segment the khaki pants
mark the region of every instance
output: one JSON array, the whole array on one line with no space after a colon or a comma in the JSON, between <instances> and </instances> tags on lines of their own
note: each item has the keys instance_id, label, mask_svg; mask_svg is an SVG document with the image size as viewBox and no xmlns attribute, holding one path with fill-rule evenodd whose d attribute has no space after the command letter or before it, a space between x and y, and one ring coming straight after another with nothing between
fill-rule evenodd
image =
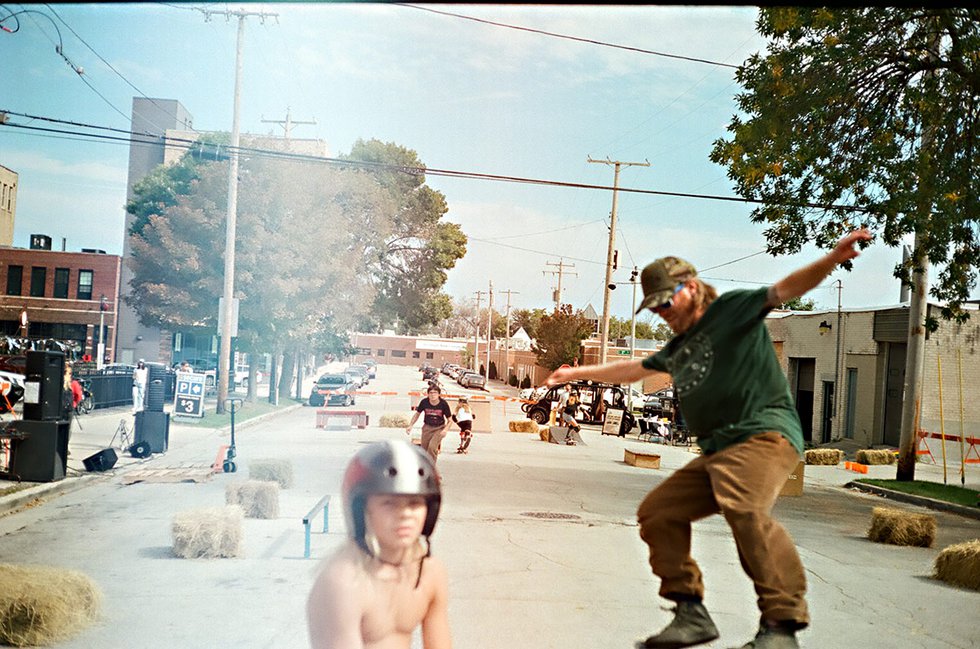
<instances>
[{"instance_id":1,"label":"khaki pants","mask_svg":"<svg viewBox=\"0 0 980 649\"><path fill-rule=\"evenodd\" d=\"M422 425L420 442L422 448L428 453L435 463L441 449L441 443L447 434L448 422L441 426L430 426L426 424Z\"/></svg>"},{"instance_id":2,"label":"khaki pants","mask_svg":"<svg viewBox=\"0 0 980 649\"><path fill-rule=\"evenodd\" d=\"M805 574L793 541L783 527L771 517L771 510L790 473L799 461L798 451L777 432L766 432L713 454L699 457L675 473L649 494L638 508L640 535L649 547L649 561L654 574L661 578L660 595L671 600L671 594L705 596L700 568L690 555L692 522L720 512L731 528L742 567L754 583L762 618L768 621L794 621L802 627L808 624L809 618L804 595L806 588Z\"/></svg>"}]
</instances>

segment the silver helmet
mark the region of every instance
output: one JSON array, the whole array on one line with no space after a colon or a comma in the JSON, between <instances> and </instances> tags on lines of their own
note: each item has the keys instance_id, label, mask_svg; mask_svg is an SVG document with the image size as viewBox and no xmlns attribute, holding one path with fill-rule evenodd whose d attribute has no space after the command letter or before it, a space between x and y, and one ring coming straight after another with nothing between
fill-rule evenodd
<instances>
[{"instance_id":1,"label":"silver helmet","mask_svg":"<svg viewBox=\"0 0 980 649\"><path fill-rule=\"evenodd\" d=\"M368 496L377 494L420 495L424 497L427 505L427 513L421 534L428 538L433 532L441 504L441 494L435 467L430 457L418 447L404 440L388 440L367 445L356 453L347 466L342 485L342 495L348 534L367 554L373 554L366 543L365 504Z\"/></svg>"}]
</instances>

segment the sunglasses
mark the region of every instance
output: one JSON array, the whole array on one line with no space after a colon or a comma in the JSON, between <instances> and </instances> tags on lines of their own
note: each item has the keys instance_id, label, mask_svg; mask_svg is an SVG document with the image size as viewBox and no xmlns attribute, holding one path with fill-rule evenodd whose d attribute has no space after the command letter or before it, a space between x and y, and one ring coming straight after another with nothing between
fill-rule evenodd
<instances>
[{"instance_id":1,"label":"sunglasses","mask_svg":"<svg viewBox=\"0 0 980 649\"><path fill-rule=\"evenodd\" d=\"M650 310L658 314L661 311L670 309L674 304L674 298L681 290L685 286L685 282L677 285L671 297L661 304L656 306L650 307Z\"/></svg>"}]
</instances>

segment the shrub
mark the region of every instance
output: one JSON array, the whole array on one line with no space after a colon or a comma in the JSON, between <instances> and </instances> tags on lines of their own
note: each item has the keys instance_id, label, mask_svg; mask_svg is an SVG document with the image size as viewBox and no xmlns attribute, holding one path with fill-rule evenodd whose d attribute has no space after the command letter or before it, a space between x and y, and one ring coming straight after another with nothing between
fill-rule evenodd
<instances>
[{"instance_id":1,"label":"shrub","mask_svg":"<svg viewBox=\"0 0 980 649\"><path fill-rule=\"evenodd\" d=\"M531 386L531 381L529 376L525 375L523 379L521 380L520 384L520 388L523 389L530 388Z\"/></svg>"}]
</instances>

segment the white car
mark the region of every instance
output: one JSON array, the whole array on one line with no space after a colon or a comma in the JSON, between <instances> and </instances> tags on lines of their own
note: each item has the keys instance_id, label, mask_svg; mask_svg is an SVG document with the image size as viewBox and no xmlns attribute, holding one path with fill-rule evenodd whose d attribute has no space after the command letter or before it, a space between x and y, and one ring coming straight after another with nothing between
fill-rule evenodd
<instances>
[{"instance_id":1,"label":"white car","mask_svg":"<svg viewBox=\"0 0 980 649\"><path fill-rule=\"evenodd\" d=\"M235 384L241 386L246 389L248 388L248 384L249 366L245 365L238 365L235 369ZM263 379L262 371L258 370L256 372L256 383L262 383Z\"/></svg>"},{"instance_id":2,"label":"white car","mask_svg":"<svg viewBox=\"0 0 980 649\"><path fill-rule=\"evenodd\" d=\"M523 400L534 401L538 401L547 391L547 387L539 387L535 388L528 388L522 389L519 393L519 398Z\"/></svg>"}]
</instances>

